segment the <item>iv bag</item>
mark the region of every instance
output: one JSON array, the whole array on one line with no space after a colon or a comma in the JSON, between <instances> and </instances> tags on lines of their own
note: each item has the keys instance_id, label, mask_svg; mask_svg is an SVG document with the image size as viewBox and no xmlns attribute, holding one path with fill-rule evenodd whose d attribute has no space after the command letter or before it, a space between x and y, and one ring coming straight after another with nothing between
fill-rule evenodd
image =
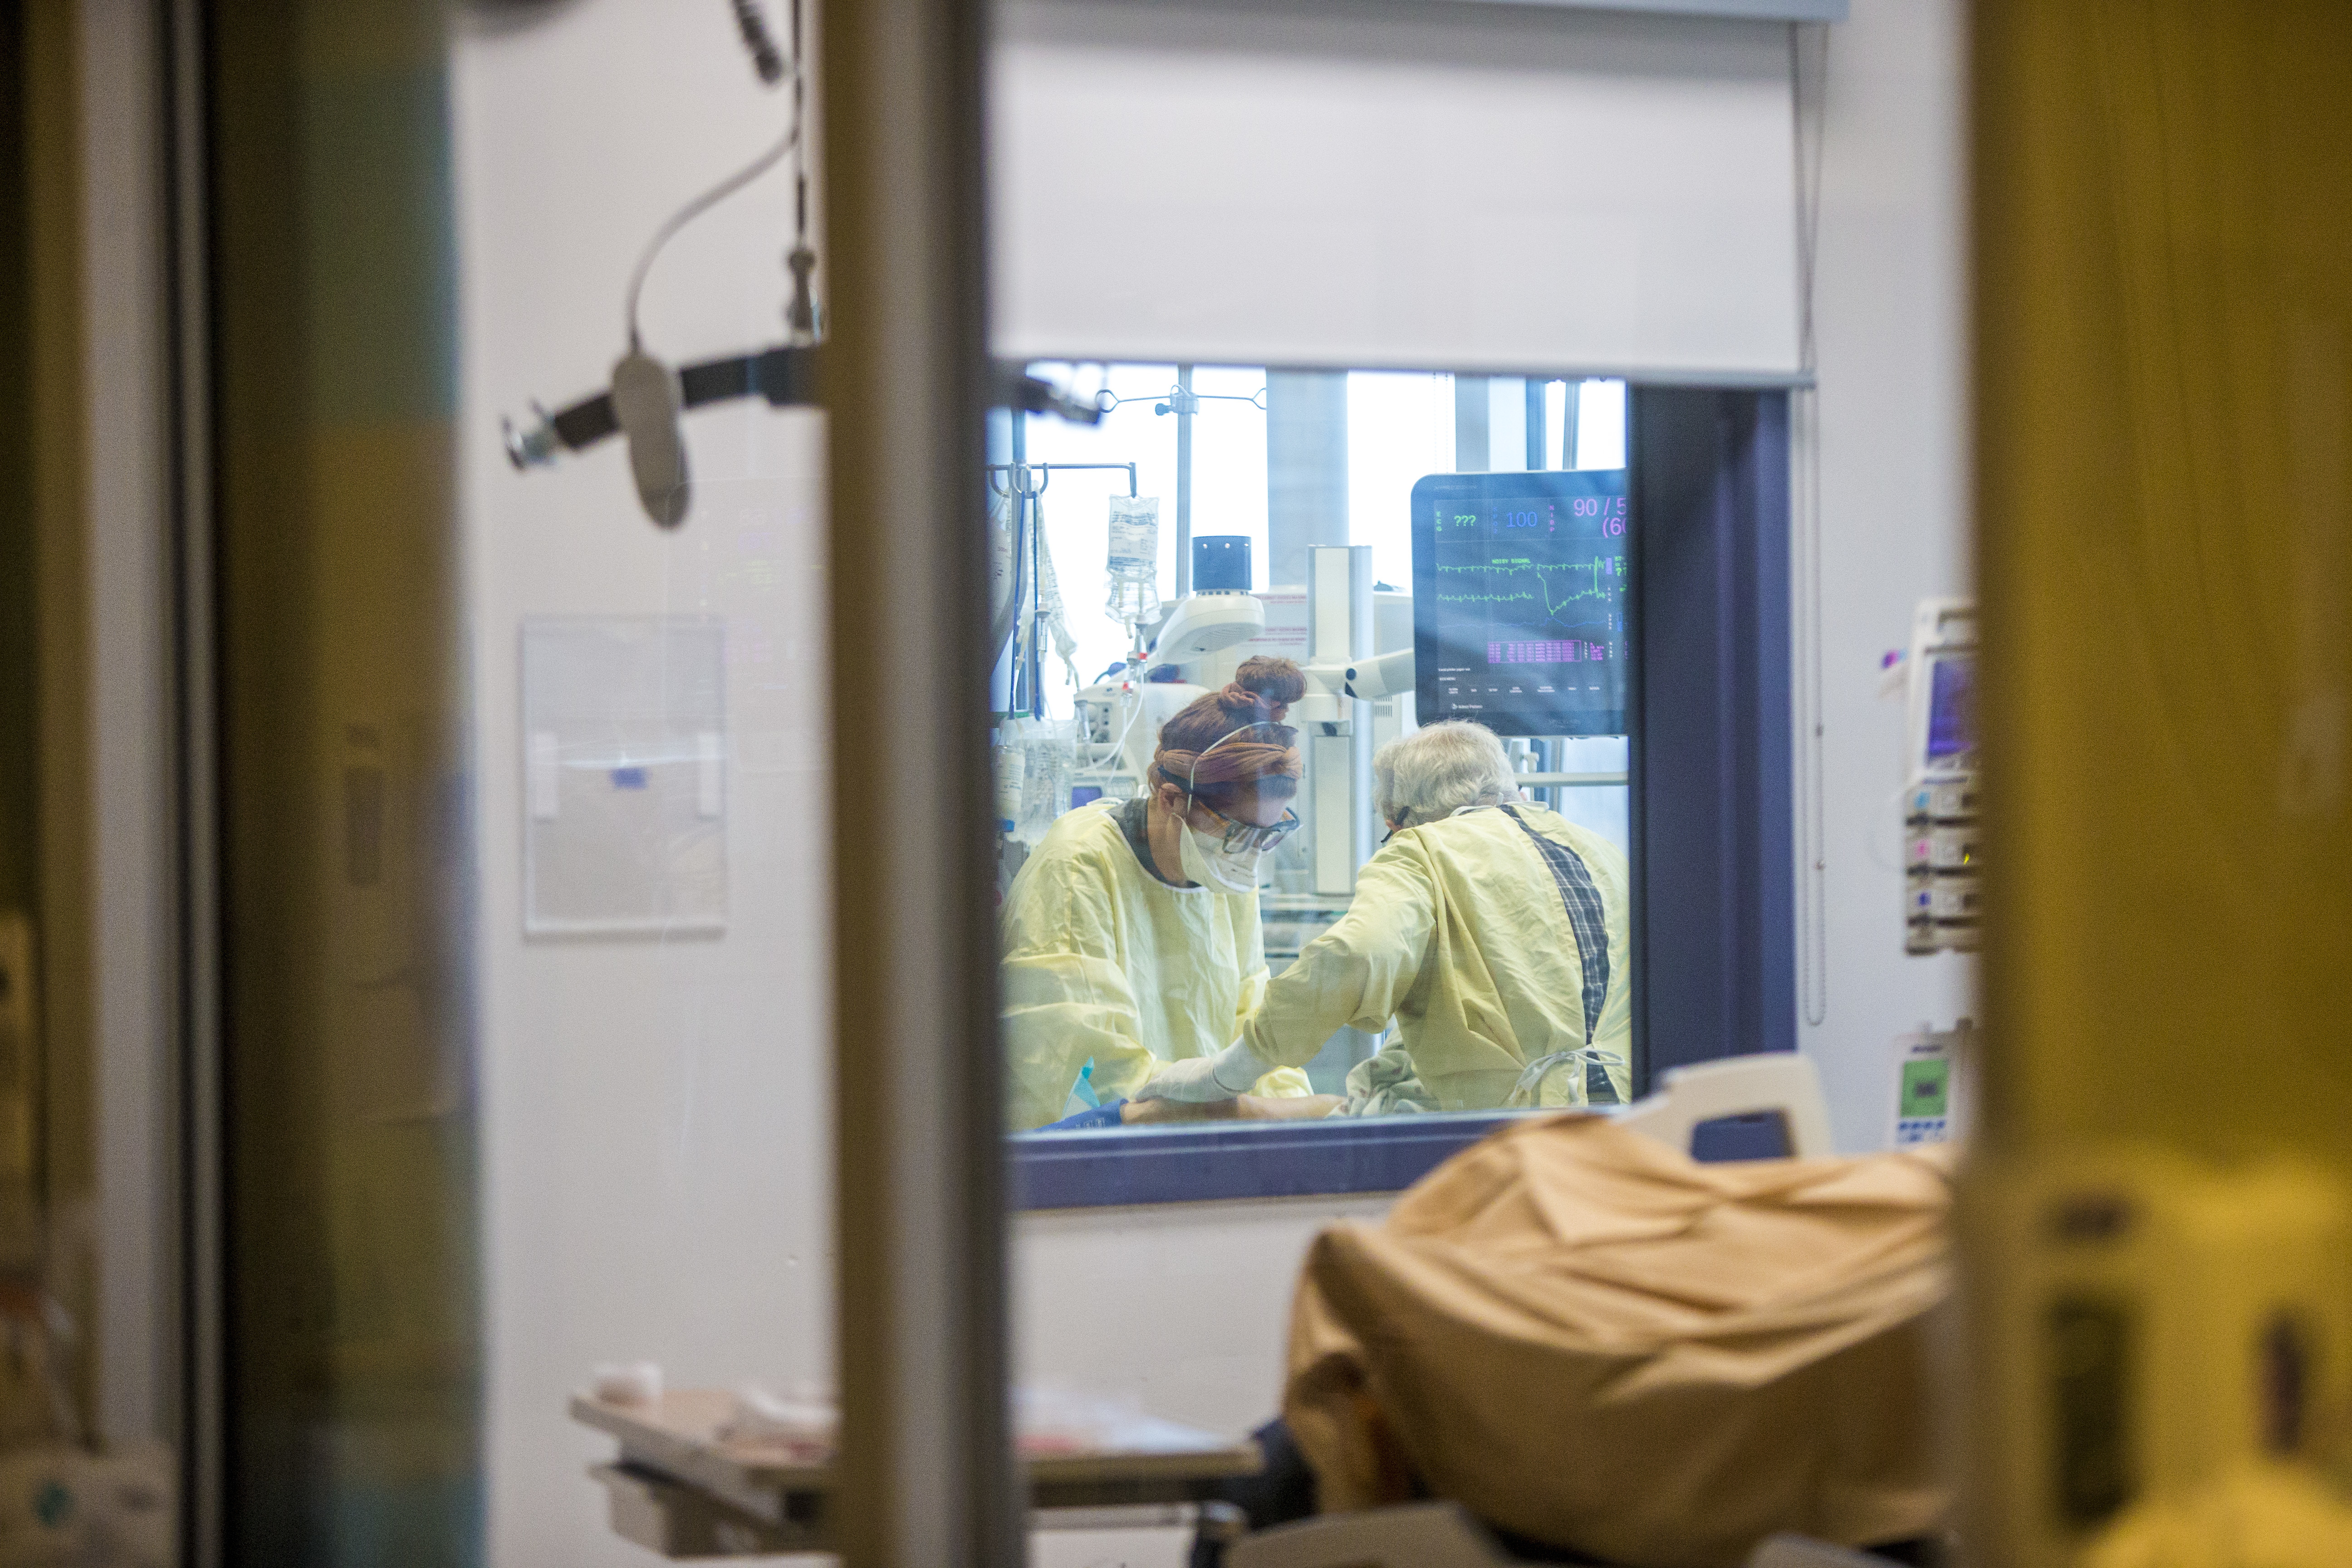
<instances>
[{"instance_id":1,"label":"iv bag","mask_svg":"<svg viewBox=\"0 0 2352 1568\"><path fill-rule=\"evenodd\" d=\"M986 534L989 557L990 661L992 665L1001 659L1013 631L1016 608L1013 601L1015 569L1015 531L1008 519L1009 504L1001 498L992 500L987 519Z\"/></svg>"},{"instance_id":2,"label":"iv bag","mask_svg":"<svg viewBox=\"0 0 2352 1568\"><path fill-rule=\"evenodd\" d=\"M1037 574L1035 611L1051 637L1057 656L1062 659L1074 692L1082 685L1072 658L1077 647L1074 635L1069 631L1047 537L1041 517L1037 521L1034 538L1034 557Z\"/></svg>"},{"instance_id":3,"label":"iv bag","mask_svg":"<svg viewBox=\"0 0 2352 1568\"><path fill-rule=\"evenodd\" d=\"M1131 626L1150 619L1158 611L1160 602L1157 590L1159 498L1115 497L1109 498L1107 614L1113 619Z\"/></svg>"}]
</instances>

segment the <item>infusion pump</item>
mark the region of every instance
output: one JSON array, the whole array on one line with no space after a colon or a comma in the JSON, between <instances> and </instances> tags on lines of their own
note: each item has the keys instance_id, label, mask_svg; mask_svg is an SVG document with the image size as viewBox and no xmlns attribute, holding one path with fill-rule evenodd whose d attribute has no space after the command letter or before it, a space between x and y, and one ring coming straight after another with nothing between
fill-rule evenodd
<instances>
[{"instance_id":1,"label":"infusion pump","mask_svg":"<svg viewBox=\"0 0 2352 1568\"><path fill-rule=\"evenodd\" d=\"M1915 612L1907 666L1906 784L1905 794L1906 949L1915 955L1979 947L1980 899L1978 745L1976 723L1976 617L1972 600L1923 600Z\"/></svg>"}]
</instances>

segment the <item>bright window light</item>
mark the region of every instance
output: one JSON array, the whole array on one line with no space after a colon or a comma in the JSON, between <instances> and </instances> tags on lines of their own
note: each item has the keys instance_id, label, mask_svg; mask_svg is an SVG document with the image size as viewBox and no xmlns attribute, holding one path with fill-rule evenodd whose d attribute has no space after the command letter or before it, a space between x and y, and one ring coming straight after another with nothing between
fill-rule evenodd
<instances>
[{"instance_id":1,"label":"bright window light","mask_svg":"<svg viewBox=\"0 0 2352 1568\"><path fill-rule=\"evenodd\" d=\"M1454 471L1454 383L1451 375L1356 372L1348 376L1349 542L1372 545L1375 580L1409 593L1412 582L1410 497L1413 483L1430 474Z\"/></svg>"},{"instance_id":2,"label":"bright window light","mask_svg":"<svg viewBox=\"0 0 2352 1568\"><path fill-rule=\"evenodd\" d=\"M1622 380L1586 380L1578 384L1579 405L1577 468L1620 469L1626 466L1626 385Z\"/></svg>"}]
</instances>

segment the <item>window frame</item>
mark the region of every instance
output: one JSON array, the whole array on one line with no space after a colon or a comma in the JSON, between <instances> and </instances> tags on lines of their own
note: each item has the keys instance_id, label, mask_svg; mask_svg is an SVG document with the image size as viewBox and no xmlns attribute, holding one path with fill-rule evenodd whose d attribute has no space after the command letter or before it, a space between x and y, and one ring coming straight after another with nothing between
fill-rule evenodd
<instances>
[{"instance_id":1,"label":"window frame","mask_svg":"<svg viewBox=\"0 0 2352 1568\"><path fill-rule=\"evenodd\" d=\"M1629 387L1627 452L1634 586L1630 629L1639 652L1629 680L1635 1001L1633 1080L1638 1096L1665 1069L1737 1054L1796 1047L1790 540L1789 393L1784 387ZM1018 1211L1400 1192L1446 1158L1533 1111L1475 1111L1318 1122L1218 1123L1009 1134L1010 1192ZM1714 1157L1741 1157L1738 1133ZM1673 965L1652 963L1653 952L1674 953Z\"/></svg>"}]
</instances>

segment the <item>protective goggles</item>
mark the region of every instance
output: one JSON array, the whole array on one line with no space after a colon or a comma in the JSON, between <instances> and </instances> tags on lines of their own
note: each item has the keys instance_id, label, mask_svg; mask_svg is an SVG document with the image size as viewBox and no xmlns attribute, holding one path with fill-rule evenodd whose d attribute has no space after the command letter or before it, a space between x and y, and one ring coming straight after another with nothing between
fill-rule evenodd
<instances>
[{"instance_id":1,"label":"protective goggles","mask_svg":"<svg viewBox=\"0 0 2352 1568\"><path fill-rule=\"evenodd\" d=\"M1270 826L1244 823L1227 816L1194 796L1193 803L1225 825L1222 846L1229 853L1270 849L1303 825L1295 812L1286 808L1281 819Z\"/></svg>"},{"instance_id":2,"label":"protective goggles","mask_svg":"<svg viewBox=\"0 0 2352 1568\"><path fill-rule=\"evenodd\" d=\"M1269 849L1303 826L1295 811L1286 808L1281 819L1269 826L1237 821L1201 800L1194 787L1201 761L1218 747L1241 736L1286 748L1295 743L1296 731L1265 721L1239 727L1214 742L1195 757L1185 784L1187 797L1226 826L1222 846L1228 853Z\"/></svg>"}]
</instances>

